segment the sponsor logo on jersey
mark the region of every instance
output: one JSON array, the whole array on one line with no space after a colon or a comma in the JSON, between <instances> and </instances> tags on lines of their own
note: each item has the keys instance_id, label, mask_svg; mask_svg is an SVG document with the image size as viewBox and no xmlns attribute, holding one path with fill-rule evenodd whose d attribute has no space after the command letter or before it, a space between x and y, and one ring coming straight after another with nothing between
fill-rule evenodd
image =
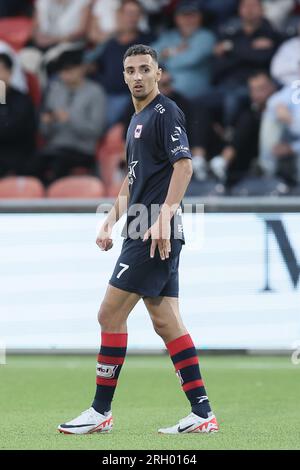
<instances>
[{"instance_id":1,"label":"sponsor logo on jersey","mask_svg":"<svg viewBox=\"0 0 300 470\"><path fill-rule=\"evenodd\" d=\"M181 133L182 135L182 130L180 126L175 126L175 129L172 135L171 136L172 141L175 142L179 140Z\"/></svg>"},{"instance_id":2,"label":"sponsor logo on jersey","mask_svg":"<svg viewBox=\"0 0 300 470\"><path fill-rule=\"evenodd\" d=\"M100 377L107 378L111 378L115 377L115 374L118 367L118 365L109 365L105 364L97 363L97 376Z\"/></svg>"},{"instance_id":3,"label":"sponsor logo on jersey","mask_svg":"<svg viewBox=\"0 0 300 470\"><path fill-rule=\"evenodd\" d=\"M181 151L188 153L189 153L189 148L183 145L179 145L181 146L178 146L171 150L171 153L174 155Z\"/></svg>"},{"instance_id":4,"label":"sponsor logo on jersey","mask_svg":"<svg viewBox=\"0 0 300 470\"><path fill-rule=\"evenodd\" d=\"M139 124L138 124L135 129L134 136L136 138L140 138L141 136L143 125Z\"/></svg>"},{"instance_id":5,"label":"sponsor logo on jersey","mask_svg":"<svg viewBox=\"0 0 300 470\"><path fill-rule=\"evenodd\" d=\"M165 112L165 108L160 104L157 104L154 108L156 112L157 112L161 114L163 114Z\"/></svg>"}]
</instances>

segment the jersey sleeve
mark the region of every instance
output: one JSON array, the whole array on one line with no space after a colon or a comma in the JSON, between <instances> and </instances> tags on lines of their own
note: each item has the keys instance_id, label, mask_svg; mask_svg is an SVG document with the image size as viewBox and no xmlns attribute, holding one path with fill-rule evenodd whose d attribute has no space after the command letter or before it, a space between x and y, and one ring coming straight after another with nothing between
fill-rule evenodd
<instances>
[{"instance_id":1,"label":"jersey sleeve","mask_svg":"<svg viewBox=\"0 0 300 470\"><path fill-rule=\"evenodd\" d=\"M185 118L183 113L177 106L165 108L165 111L160 116L159 122L161 139L163 149L172 164L183 158L192 158L185 126Z\"/></svg>"}]
</instances>

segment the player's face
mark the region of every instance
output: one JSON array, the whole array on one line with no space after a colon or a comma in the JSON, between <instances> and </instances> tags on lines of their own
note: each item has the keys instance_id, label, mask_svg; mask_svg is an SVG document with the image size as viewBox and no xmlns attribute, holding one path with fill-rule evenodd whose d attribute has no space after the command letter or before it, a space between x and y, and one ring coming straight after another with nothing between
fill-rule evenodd
<instances>
[{"instance_id":1,"label":"player's face","mask_svg":"<svg viewBox=\"0 0 300 470\"><path fill-rule=\"evenodd\" d=\"M158 85L161 75L161 69L159 69L157 64L148 53L145 55L139 55L127 57L124 64L124 78L133 97L138 100L144 100L154 89L158 89Z\"/></svg>"}]
</instances>

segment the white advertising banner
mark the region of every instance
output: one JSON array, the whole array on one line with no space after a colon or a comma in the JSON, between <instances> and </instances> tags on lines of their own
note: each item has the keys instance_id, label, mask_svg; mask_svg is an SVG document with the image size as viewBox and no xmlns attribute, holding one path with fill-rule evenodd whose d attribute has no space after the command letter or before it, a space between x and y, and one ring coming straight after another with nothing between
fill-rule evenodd
<instances>
[{"instance_id":1,"label":"white advertising banner","mask_svg":"<svg viewBox=\"0 0 300 470\"><path fill-rule=\"evenodd\" d=\"M293 349L300 339L300 214L188 214L184 214L186 244L182 251L180 269L180 305L182 317L198 348L205 349ZM1 214L0 221L0 341L8 349L43 349L48 350L61 349L98 350L100 341L97 311L121 248L120 228L114 235L114 248L108 252L102 252L95 244L96 233L103 216L98 214ZM152 324L141 299L131 314L128 322L129 336L129 350L158 350L163 348L162 340L153 331Z\"/></svg>"}]
</instances>

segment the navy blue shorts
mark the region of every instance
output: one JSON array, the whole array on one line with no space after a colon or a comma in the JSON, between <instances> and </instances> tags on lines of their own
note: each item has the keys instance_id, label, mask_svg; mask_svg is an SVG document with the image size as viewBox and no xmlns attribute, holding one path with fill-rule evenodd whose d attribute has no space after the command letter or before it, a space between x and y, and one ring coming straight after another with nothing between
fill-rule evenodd
<instances>
[{"instance_id":1,"label":"navy blue shorts","mask_svg":"<svg viewBox=\"0 0 300 470\"><path fill-rule=\"evenodd\" d=\"M144 242L140 239L135 240L128 238L123 241L122 250L109 283L115 287L129 292L136 293L144 297L154 297L163 296L178 297L179 289L179 283L178 270L180 254L182 246L182 241L171 239L171 251L169 259L161 260L158 249L156 249L154 258L150 258L150 253L151 239Z\"/></svg>"}]
</instances>

